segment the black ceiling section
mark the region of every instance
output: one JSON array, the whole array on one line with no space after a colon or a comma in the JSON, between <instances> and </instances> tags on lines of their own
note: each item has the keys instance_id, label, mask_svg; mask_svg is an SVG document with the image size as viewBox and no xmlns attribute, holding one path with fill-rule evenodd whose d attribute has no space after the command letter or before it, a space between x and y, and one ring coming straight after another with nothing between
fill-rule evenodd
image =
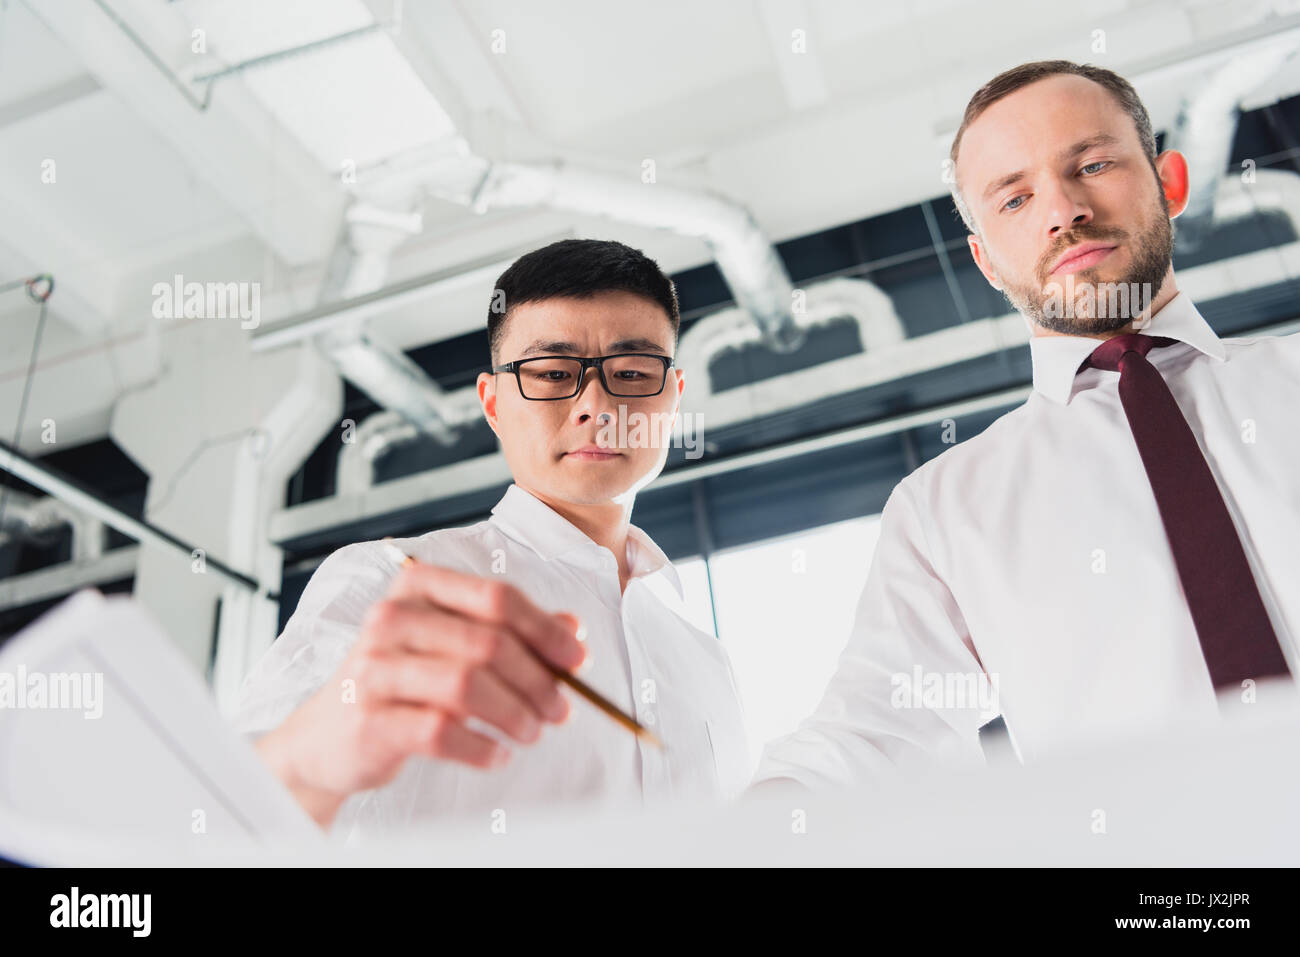
<instances>
[{"instance_id":1,"label":"black ceiling section","mask_svg":"<svg viewBox=\"0 0 1300 957\"><path fill-rule=\"evenodd\" d=\"M283 570L279 595L277 636L282 635L290 617L297 606L302 594L318 564L311 562L310 567L302 568L287 567Z\"/></svg>"},{"instance_id":2,"label":"black ceiling section","mask_svg":"<svg viewBox=\"0 0 1300 957\"><path fill-rule=\"evenodd\" d=\"M1024 347L978 358L831 397L772 416L718 430L705 429L709 462L767 447L1025 384L1032 378L1027 351ZM287 565L321 557L347 542L419 533L434 528L465 524L483 518L504 491L503 487L447 498L431 488L428 502L285 542ZM696 519L690 509L690 482L661 491L649 490L639 496L634 520L652 534L671 558L699 552L698 538L691 529ZM825 521L835 521L870 512L843 512L843 505L874 502L877 510L884 500L877 488L865 486L860 493L832 486L840 474L838 452L829 452L805 460L804 483L811 488L805 498L827 497L824 503L810 502L795 509L796 522L812 514L831 516ZM854 445L864 456L880 452L891 476L890 488L910 470L902 467L901 440L895 436ZM718 490L734 482L760 482L764 476L785 474L772 465L705 480L709 501L733 501ZM739 515L735 527L749 530L749 541L758 541L767 525L763 517ZM666 472L699 464L686 459L685 448L670 449ZM969 437L988 423L982 418L959 419L959 436ZM682 515L683 528L668 527L664 522L673 515ZM784 512L779 496L771 498L767 506ZM677 551L671 543L685 538L687 551ZM667 508L661 521L646 513ZM790 516L772 517L784 529ZM726 533L717 542L738 545ZM425 447L412 442L411 449Z\"/></svg>"},{"instance_id":3,"label":"black ceiling section","mask_svg":"<svg viewBox=\"0 0 1300 957\"><path fill-rule=\"evenodd\" d=\"M695 496L701 494L719 548L879 509L891 487L910 470L901 450L909 440L923 461L944 450L936 428L826 451L795 463L774 463L700 481L641 494L635 518L675 557L699 552ZM909 339L958 325L961 315L920 204L776 244L796 287L836 276L859 277L877 284L891 299ZM806 436L1031 383L1029 350L1022 346L804 404L758 421L717 428L703 422L708 460L758 450ZM719 391L820 364L862 350L857 325L846 319L813 331L800 349L786 355L755 346L722 354L710 368ZM1012 307L987 283L969 256L965 229L948 196L931 199L930 210L967 316L972 320L1007 315ZM1300 152L1292 131L1300 128L1300 97L1244 116L1234 144L1232 170L1249 157L1261 168L1296 169ZM292 558L309 560L358 537L419 532L439 525L438 516L460 515L442 524L461 524L481 518L500 490L493 490L489 501L434 502L364 529L344 528L292 544ZM1217 332L1226 336L1295 318L1300 285L1286 277L1272 286L1197 305ZM1297 237L1284 215L1264 212L1212 232L1196 252L1176 251L1175 267L1182 269L1295 241ZM411 356L445 389L471 384L487 355L486 333L477 332L415 350ZM467 429L466 446L452 453L430 441L399 446L377 463L377 478L384 481L492 450L496 440L485 427ZM703 315L734 304L716 265L709 264L674 274L686 332ZM971 437L1005 409L960 419L958 436ZM314 456L307 468L333 470L339 443L331 437L328 455ZM666 470L691 467L682 448L671 450ZM359 422L370 403L358 395L348 409ZM303 488L332 488L332 476L301 484Z\"/></svg>"},{"instance_id":4,"label":"black ceiling section","mask_svg":"<svg viewBox=\"0 0 1300 957\"><path fill-rule=\"evenodd\" d=\"M309 455L287 484L284 504L288 506L330 497L336 490L337 443L341 440L342 428L341 424L338 431L326 436ZM343 419L351 418L356 422L363 421L348 407L347 394L352 387L346 384Z\"/></svg>"},{"instance_id":5,"label":"black ceiling section","mask_svg":"<svg viewBox=\"0 0 1300 957\"><path fill-rule=\"evenodd\" d=\"M889 436L760 465L701 480L698 491L688 482L639 495L633 521L647 531L674 561L703 553L705 540L692 496L702 495L708 540L716 551L879 511L903 468L903 450L897 437ZM816 475L816 493L810 493L809 478Z\"/></svg>"},{"instance_id":6,"label":"black ceiling section","mask_svg":"<svg viewBox=\"0 0 1300 957\"><path fill-rule=\"evenodd\" d=\"M1243 161L1252 160L1260 167L1282 168L1300 172L1300 96L1295 96L1265 107L1240 114L1228 171L1241 173Z\"/></svg>"},{"instance_id":7,"label":"black ceiling section","mask_svg":"<svg viewBox=\"0 0 1300 957\"><path fill-rule=\"evenodd\" d=\"M754 421L740 423L720 429L711 429L706 419L704 426L709 456L749 451L821 433L877 421L888 417L1027 383L1031 377L1027 349L1021 348L966 360L936 369L845 392ZM671 468L686 464L683 450L673 449L667 465Z\"/></svg>"},{"instance_id":8,"label":"black ceiling section","mask_svg":"<svg viewBox=\"0 0 1300 957\"><path fill-rule=\"evenodd\" d=\"M972 320L996 317L1010 313L1012 309L1007 299L990 285L971 258L964 242L956 249L949 243L949 255L957 285L966 304L967 311Z\"/></svg>"},{"instance_id":9,"label":"black ceiling section","mask_svg":"<svg viewBox=\"0 0 1300 957\"><path fill-rule=\"evenodd\" d=\"M733 471L689 483L648 490L638 496L634 519L674 561L698 555L703 549L694 495L701 495L714 550L735 547L847 519L878 513L900 478L910 470L902 436L888 435ZM290 543L292 559L286 566L281 587L281 630L320 559L343 543L391 535L418 534L433 528L463 525L486 519L505 487L478 494L477 509L470 498L429 503L370 524L344 526L342 536L331 535ZM956 435L963 437L975 436L1006 408L957 418ZM945 450L938 428L914 432L925 459Z\"/></svg>"},{"instance_id":10,"label":"black ceiling section","mask_svg":"<svg viewBox=\"0 0 1300 957\"><path fill-rule=\"evenodd\" d=\"M286 566L308 559L320 559L339 547L352 542L373 540L389 536L398 537L420 534L434 528L458 526L487 515L508 486L503 484L496 487L451 495L435 487L430 487L428 499L416 505L399 507L380 515L343 523L324 530L296 537L283 542Z\"/></svg>"},{"instance_id":11,"label":"black ceiling section","mask_svg":"<svg viewBox=\"0 0 1300 957\"><path fill-rule=\"evenodd\" d=\"M126 499L138 496L147 486L148 476L110 437L68 447L52 446L50 451L29 454L40 463L74 478L100 495L111 500ZM5 471L0 470L0 483L39 496L45 494Z\"/></svg>"},{"instance_id":12,"label":"black ceiling section","mask_svg":"<svg viewBox=\"0 0 1300 957\"><path fill-rule=\"evenodd\" d=\"M705 501L709 535L715 549L725 549L879 511L900 476L906 472L903 446L896 434L780 460L700 480ZM693 510L687 511L693 492L689 482L658 490L649 490L638 497L634 521L654 538L671 558L677 559L702 552L699 530Z\"/></svg>"},{"instance_id":13,"label":"black ceiling section","mask_svg":"<svg viewBox=\"0 0 1300 957\"><path fill-rule=\"evenodd\" d=\"M449 447L432 440L402 443L393 447L376 459L374 473L376 482L387 481L494 452L497 447L496 437L485 420L481 419L459 430L460 441Z\"/></svg>"},{"instance_id":14,"label":"black ceiling section","mask_svg":"<svg viewBox=\"0 0 1300 957\"><path fill-rule=\"evenodd\" d=\"M681 332L687 331L702 314L711 312L732 303L731 292L716 264L710 263L682 271L672 275L678 298L682 319Z\"/></svg>"},{"instance_id":15,"label":"black ceiling section","mask_svg":"<svg viewBox=\"0 0 1300 957\"><path fill-rule=\"evenodd\" d=\"M106 438L66 448L59 447L35 459L42 465L60 474L71 477L123 512L137 518L142 515L148 486L148 475L110 439ZM72 553L71 528L63 525L42 541L9 541L0 546L0 577L21 574L69 561ZM45 493L4 471L0 471L0 484L40 498L46 497ZM134 544L134 540L111 528L106 528L105 550L114 549Z\"/></svg>"},{"instance_id":16,"label":"black ceiling section","mask_svg":"<svg viewBox=\"0 0 1300 957\"><path fill-rule=\"evenodd\" d=\"M702 553L706 539L716 549L736 547L830 523L878 513L898 481L912 470L908 443L924 462L945 450L941 428L937 425L858 441L809 454L790 457L660 489L649 489L638 496L633 522L647 531L673 560ZM955 417L956 435L962 439L973 437L1013 406ZM704 498L707 539L699 533L699 517L692 500L697 483Z\"/></svg>"},{"instance_id":17,"label":"black ceiling section","mask_svg":"<svg viewBox=\"0 0 1300 957\"><path fill-rule=\"evenodd\" d=\"M954 326L961 316L931 238L921 204L778 243L777 251L796 286L840 275L868 279L889 295L909 338ZM780 373L807 368L861 346L845 325L814 333L804 348L785 356L757 346L718 357L712 369L720 390ZM1235 140L1230 170L1239 170L1242 159L1254 159L1259 167L1300 170L1300 151L1293 134L1300 126L1300 96L1266 109L1244 114ZM987 283L969 256L964 225L947 195L929 202L966 314L973 320L1009 313L1007 300ZM1290 224L1279 214L1267 213L1218 230L1194 254L1179 249L1174 264L1179 269L1296 240ZM486 331L477 331L413 350L408 354L445 390L469 386L488 363ZM733 305L728 287L714 263L674 274L686 333L702 315ZM339 439L333 434L323 441L289 486L288 505L333 495ZM429 441L426 448L397 451L380 468L380 478L394 478L446 460L448 454ZM374 403L349 385L346 392L346 416L358 422L377 409ZM490 450L493 439L485 429L471 430L466 451ZM1000 359L1005 379L1016 368L1015 351ZM1269 313L1269 309L1251 309L1251 315ZM1253 319L1238 328L1260 324Z\"/></svg>"},{"instance_id":18,"label":"black ceiling section","mask_svg":"<svg viewBox=\"0 0 1300 957\"><path fill-rule=\"evenodd\" d=\"M849 316L840 320L833 320L825 326L810 330L800 348L791 354L779 354L761 345L748 346L719 356L710 366L710 376L714 390L718 392L822 364L833 359L861 352L863 346L857 325ZM691 389L691 382L688 378L687 389Z\"/></svg>"},{"instance_id":19,"label":"black ceiling section","mask_svg":"<svg viewBox=\"0 0 1300 957\"><path fill-rule=\"evenodd\" d=\"M901 263L865 272L861 277L876 284L890 297L908 338L924 335L958 324L960 314L952 298L938 257L930 246L925 254ZM999 312L1006 312L1005 302Z\"/></svg>"},{"instance_id":20,"label":"black ceiling section","mask_svg":"<svg viewBox=\"0 0 1300 957\"><path fill-rule=\"evenodd\" d=\"M26 605L0 609L0 647L8 639L64 600L67 596L61 595ZM94 586L104 594L131 594L134 586L134 576L123 579Z\"/></svg>"},{"instance_id":21,"label":"black ceiling section","mask_svg":"<svg viewBox=\"0 0 1300 957\"><path fill-rule=\"evenodd\" d=\"M1288 278L1276 283L1231 296L1197 303L1198 309L1211 327L1221 336L1249 335L1264 327L1300 318L1300 278Z\"/></svg>"},{"instance_id":22,"label":"black ceiling section","mask_svg":"<svg viewBox=\"0 0 1300 957\"><path fill-rule=\"evenodd\" d=\"M1176 245L1173 263L1176 270L1184 270L1229 257L1248 254L1296 241L1299 237L1285 215L1278 211L1259 211L1242 220L1216 226L1209 240L1202 246L1194 250L1184 250ZM1174 220L1176 234L1178 220Z\"/></svg>"},{"instance_id":23,"label":"black ceiling section","mask_svg":"<svg viewBox=\"0 0 1300 957\"><path fill-rule=\"evenodd\" d=\"M477 331L411 350L408 354L442 388L449 391L474 384L479 373L487 370L490 364L487 336L485 327L483 331ZM485 304L483 322L486 328L487 314Z\"/></svg>"}]
</instances>

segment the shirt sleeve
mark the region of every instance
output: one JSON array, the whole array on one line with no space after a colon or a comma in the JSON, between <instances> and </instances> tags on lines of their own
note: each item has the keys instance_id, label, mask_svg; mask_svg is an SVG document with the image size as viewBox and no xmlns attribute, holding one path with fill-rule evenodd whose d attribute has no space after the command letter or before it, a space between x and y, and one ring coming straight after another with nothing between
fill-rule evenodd
<instances>
[{"instance_id":1,"label":"shirt sleeve","mask_svg":"<svg viewBox=\"0 0 1300 957\"><path fill-rule=\"evenodd\" d=\"M940 764L977 767L985 763L977 732L997 711L988 712L995 688L983 671L958 605L931 561L922 519L906 481L895 488L882 513L880 535L866 583L859 601L851 634L816 711L792 733L767 745L752 783L786 777L809 787L868 785L912 767Z\"/></svg>"},{"instance_id":2,"label":"shirt sleeve","mask_svg":"<svg viewBox=\"0 0 1300 957\"><path fill-rule=\"evenodd\" d=\"M360 625L369 607L382 597L396 571L370 543L356 543L332 552L313 574L282 634L245 677L231 724L238 733L253 737L274 729L323 685L341 664L359 634Z\"/></svg>"}]
</instances>

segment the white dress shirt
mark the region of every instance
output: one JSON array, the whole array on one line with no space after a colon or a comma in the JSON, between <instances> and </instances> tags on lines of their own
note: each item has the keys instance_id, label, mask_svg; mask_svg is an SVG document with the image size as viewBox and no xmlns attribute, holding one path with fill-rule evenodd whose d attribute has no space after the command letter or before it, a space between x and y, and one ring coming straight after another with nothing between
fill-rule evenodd
<instances>
[{"instance_id":1,"label":"white dress shirt","mask_svg":"<svg viewBox=\"0 0 1300 957\"><path fill-rule=\"evenodd\" d=\"M882 513L880 536L849 639L820 705L795 732L767 746L754 780L787 777L811 785L864 783L915 764L982 764L978 728L1000 711L1018 757L1025 762L1121 736L1218 719L1216 698L1154 497L1117 392L1119 373L1078 367L1100 341L1080 336L1031 338L1034 388L1025 404L918 468L893 490ZM1180 341L1149 351L1147 358L1163 376L1204 452L1231 515L1292 673L1297 673L1300 593L1300 336L1219 339L1186 296L1179 293L1140 331ZM1294 694L1286 684L1268 694Z\"/></svg>"},{"instance_id":2,"label":"white dress shirt","mask_svg":"<svg viewBox=\"0 0 1300 957\"><path fill-rule=\"evenodd\" d=\"M718 640L687 622L680 580L662 551L635 525L629 529L627 556L632 576L622 593L614 556L526 490L512 484L487 521L469 527L440 530L391 543L422 561L486 577L500 575L546 611L576 613L586 625L588 657L579 673L586 683L651 728L666 745L663 751L645 743L570 690L571 717L562 725L545 724L541 739L529 746L505 739L513 754L506 766L490 771L423 757L412 757L389 785L349 797L331 830L356 840L403 825L480 813L485 828L494 811L567 801L642 806L673 798L725 799L741 791L752 773L739 698L728 657ZM283 633L244 681L234 726L244 734L260 734L278 725L333 674L355 640L366 609L386 593L400 565L380 541L348 545L332 553L315 571Z\"/></svg>"}]
</instances>

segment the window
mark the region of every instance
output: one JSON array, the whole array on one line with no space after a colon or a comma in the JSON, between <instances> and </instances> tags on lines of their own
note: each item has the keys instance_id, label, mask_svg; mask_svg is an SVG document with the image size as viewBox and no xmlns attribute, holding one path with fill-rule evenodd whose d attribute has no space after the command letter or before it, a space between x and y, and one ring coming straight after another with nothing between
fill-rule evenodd
<instances>
[{"instance_id":1,"label":"window","mask_svg":"<svg viewBox=\"0 0 1300 957\"><path fill-rule=\"evenodd\" d=\"M791 731L814 710L846 642L879 533L879 515L849 520L714 554L708 561L694 559L677 564L688 606L697 625L711 633L716 612L717 629L731 659L744 706L751 750L756 760L764 744ZM709 575L712 579L712 604L709 593Z\"/></svg>"}]
</instances>

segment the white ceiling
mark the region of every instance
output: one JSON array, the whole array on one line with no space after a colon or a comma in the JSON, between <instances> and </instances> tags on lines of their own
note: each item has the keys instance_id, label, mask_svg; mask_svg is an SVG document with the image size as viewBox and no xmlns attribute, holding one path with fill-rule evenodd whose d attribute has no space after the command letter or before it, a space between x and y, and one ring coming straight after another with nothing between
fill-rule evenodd
<instances>
[{"instance_id":1,"label":"white ceiling","mask_svg":"<svg viewBox=\"0 0 1300 957\"><path fill-rule=\"evenodd\" d=\"M314 305L349 194L339 172L464 140L478 155L501 160L563 160L633 177L653 158L660 182L713 189L746 206L773 241L805 234L944 194L940 162L965 101L978 84L1016 61L1062 56L1132 71L1277 18L1275 2L1102 0L1078 7L1017 0L863 3L850 0L660 0L653 4L582 0L405 0L400 30L386 29L218 80L206 111L195 74L393 18L394 0L44 0L0 3L0 281L42 269L59 277L53 313L66 332L49 340L65 351L138 334L150 323L147 289L178 271L197 279L261 281L265 321ZM424 215L425 231L405 244L391 265L393 279L438 270L564 235L616 237L645 249L671 271L705 262L709 253L698 239L546 210L478 213L450 203L377 188L369 199L415 202ZM407 348L479 327L489 285L484 280L376 321L375 329ZM1171 121L1184 91L1204 69L1194 62L1138 84L1158 127ZM31 329L9 322L1 328L0 407L11 409L16 370L25 369ZM1254 96L1264 102L1300 91L1300 64L1294 60ZM42 353L52 368L76 369L47 346ZM805 30L807 54L792 53L790 37ZM42 163L56 162L57 183L41 182ZM21 302L4 299L0 317L22 312ZM203 30L206 52L193 52L195 29ZM105 12L118 16L139 39L133 41ZM1100 29L1107 49L1094 51Z\"/></svg>"}]
</instances>

